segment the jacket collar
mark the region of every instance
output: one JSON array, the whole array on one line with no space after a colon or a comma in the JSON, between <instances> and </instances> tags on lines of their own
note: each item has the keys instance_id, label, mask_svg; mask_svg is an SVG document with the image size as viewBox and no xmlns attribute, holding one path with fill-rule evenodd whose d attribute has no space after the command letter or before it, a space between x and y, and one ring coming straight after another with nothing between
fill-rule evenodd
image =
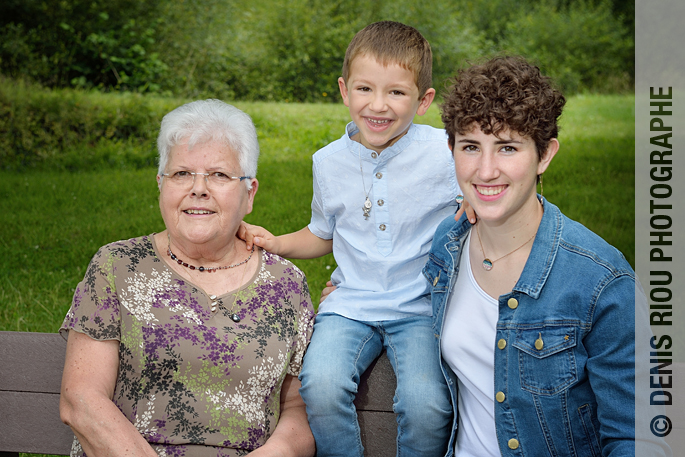
<instances>
[{"instance_id":1,"label":"jacket collar","mask_svg":"<svg viewBox=\"0 0 685 457\"><path fill-rule=\"evenodd\" d=\"M530 254L520 277L513 290L529 295L533 300L538 298L550 273L559 248L563 226L563 219L560 210L542 197L538 196L543 205L544 211ZM464 214L447 234L448 241L445 245L446 249L451 252L450 247L456 242L462 242L465 235L471 227Z\"/></svg>"}]
</instances>

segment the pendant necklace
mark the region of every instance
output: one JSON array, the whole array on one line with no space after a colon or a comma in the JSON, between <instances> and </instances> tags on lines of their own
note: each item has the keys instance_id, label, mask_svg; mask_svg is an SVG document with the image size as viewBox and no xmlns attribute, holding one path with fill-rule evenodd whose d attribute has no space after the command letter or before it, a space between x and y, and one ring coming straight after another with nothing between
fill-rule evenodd
<instances>
[{"instance_id":1,"label":"pendant necklace","mask_svg":"<svg viewBox=\"0 0 685 457\"><path fill-rule=\"evenodd\" d=\"M372 206L372 203L369 198L369 195L373 186L373 182L371 185L368 192L366 192L362 163L361 156L361 148L359 148L359 155L360 169L363 187L364 192L365 196L365 201L362 208L365 220L368 220Z\"/></svg>"},{"instance_id":2,"label":"pendant necklace","mask_svg":"<svg viewBox=\"0 0 685 457\"><path fill-rule=\"evenodd\" d=\"M533 234L533 236L520 246L508 253L494 260L490 260L486 255L484 251L481 238L479 232L479 224L476 224L476 230L480 245L484 258L482 262L482 265L485 270L488 271L492 270L495 262L500 260L515 252L520 249L534 239L536 233Z\"/></svg>"}]
</instances>

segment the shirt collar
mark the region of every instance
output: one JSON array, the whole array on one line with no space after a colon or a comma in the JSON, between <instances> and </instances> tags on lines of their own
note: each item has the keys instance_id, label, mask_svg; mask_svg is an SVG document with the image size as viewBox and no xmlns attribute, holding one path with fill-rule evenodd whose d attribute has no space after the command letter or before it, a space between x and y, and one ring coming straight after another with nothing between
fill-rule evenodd
<instances>
[{"instance_id":1,"label":"shirt collar","mask_svg":"<svg viewBox=\"0 0 685 457\"><path fill-rule=\"evenodd\" d=\"M361 155L363 160L377 162L386 161L397 155L405 149L412 143L416 129L415 124L411 123L407 132L407 133L391 146L383 150L376 160L371 159L370 152L365 152L370 150L358 142L350 138L359 132L358 126L352 121L346 125L346 135L344 136L348 149L356 155Z\"/></svg>"}]
</instances>

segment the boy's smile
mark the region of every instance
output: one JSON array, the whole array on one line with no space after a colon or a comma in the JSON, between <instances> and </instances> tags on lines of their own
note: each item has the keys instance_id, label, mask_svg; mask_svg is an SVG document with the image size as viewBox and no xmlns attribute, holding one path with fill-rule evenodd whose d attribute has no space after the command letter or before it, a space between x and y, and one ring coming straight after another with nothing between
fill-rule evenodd
<instances>
[{"instance_id":1,"label":"boy's smile","mask_svg":"<svg viewBox=\"0 0 685 457\"><path fill-rule=\"evenodd\" d=\"M420 98L413 72L393 63L383 66L374 56L362 55L356 57L351 64L347 84L341 76L338 81L344 103L349 109L351 117L359 129L359 135L354 139L366 147L379 153L393 144L406 133L415 115L424 115L435 96L435 90L431 88Z\"/></svg>"}]
</instances>

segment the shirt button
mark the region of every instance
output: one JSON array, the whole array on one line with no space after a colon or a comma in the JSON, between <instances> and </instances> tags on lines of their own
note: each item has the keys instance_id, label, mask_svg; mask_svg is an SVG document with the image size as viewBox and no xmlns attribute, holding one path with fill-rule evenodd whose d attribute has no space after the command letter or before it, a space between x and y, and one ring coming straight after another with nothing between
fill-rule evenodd
<instances>
[{"instance_id":1,"label":"shirt button","mask_svg":"<svg viewBox=\"0 0 685 457\"><path fill-rule=\"evenodd\" d=\"M511 309L515 309L517 308L519 303L517 299L513 298L510 298L507 303L508 305Z\"/></svg>"},{"instance_id":2,"label":"shirt button","mask_svg":"<svg viewBox=\"0 0 685 457\"><path fill-rule=\"evenodd\" d=\"M377 172L379 173L375 173L377 174L375 175L377 179L381 179L383 175L381 172Z\"/></svg>"},{"instance_id":3,"label":"shirt button","mask_svg":"<svg viewBox=\"0 0 685 457\"><path fill-rule=\"evenodd\" d=\"M384 204L384 200L380 199L377 202L378 206L383 206Z\"/></svg>"},{"instance_id":4,"label":"shirt button","mask_svg":"<svg viewBox=\"0 0 685 457\"><path fill-rule=\"evenodd\" d=\"M376 152L372 152L371 155L371 157L375 159L376 157L377 159L377 154Z\"/></svg>"},{"instance_id":5,"label":"shirt button","mask_svg":"<svg viewBox=\"0 0 685 457\"><path fill-rule=\"evenodd\" d=\"M381 224L379 227L379 228L381 231L385 231L386 227L386 225L385 224Z\"/></svg>"},{"instance_id":6,"label":"shirt button","mask_svg":"<svg viewBox=\"0 0 685 457\"><path fill-rule=\"evenodd\" d=\"M518 440L511 438L508 442L508 447L513 450L517 449L519 447L519 443Z\"/></svg>"},{"instance_id":7,"label":"shirt button","mask_svg":"<svg viewBox=\"0 0 685 457\"><path fill-rule=\"evenodd\" d=\"M506 347L507 343L505 339L500 339L497 344L498 348L501 350L502 350Z\"/></svg>"},{"instance_id":8,"label":"shirt button","mask_svg":"<svg viewBox=\"0 0 685 457\"><path fill-rule=\"evenodd\" d=\"M505 395L504 393L500 391L501 392L497 392L496 396L496 400L500 403L502 403L505 399Z\"/></svg>"}]
</instances>

